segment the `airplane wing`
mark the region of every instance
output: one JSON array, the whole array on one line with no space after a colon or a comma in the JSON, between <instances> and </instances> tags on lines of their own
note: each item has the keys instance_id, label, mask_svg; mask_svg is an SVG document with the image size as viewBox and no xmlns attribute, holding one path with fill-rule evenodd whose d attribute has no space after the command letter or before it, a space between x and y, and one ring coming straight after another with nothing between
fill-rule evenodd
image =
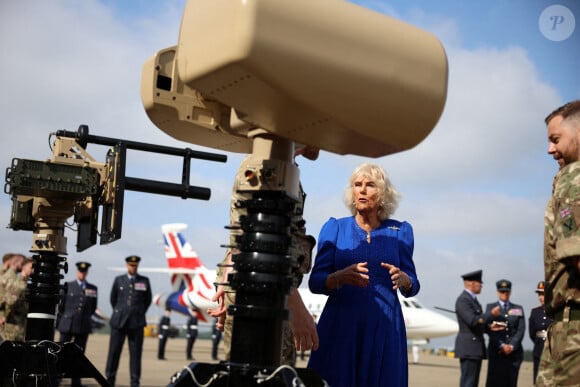
<instances>
[{"instance_id":1,"label":"airplane wing","mask_svg":"<svg viewBox=\"0 0 580 387\"><path fill-rule=\"evenodd\" d=\"M121 272L126 272L127 270L127 268L125 267L107 267L107 270Z\"/></svg>"},{"instance_id":2,"label":"airplane wing","mask_svg":"<svg viewBox=\"0 0 580 387\"><path fill-rule=\"evenodd\" d=\"M458 323L454 320L422 305L418 299L414 297L404 298L399 292L398 294L402 309L406 327L407 339L417 342L417 343L427 341L431 338L444 337L456 334L458 331ZM298 288L299 292L305 305L311 314L317 321L324 308L328 296L311 293L309 289L305 288Z\"/></svg>"}]
</instances>

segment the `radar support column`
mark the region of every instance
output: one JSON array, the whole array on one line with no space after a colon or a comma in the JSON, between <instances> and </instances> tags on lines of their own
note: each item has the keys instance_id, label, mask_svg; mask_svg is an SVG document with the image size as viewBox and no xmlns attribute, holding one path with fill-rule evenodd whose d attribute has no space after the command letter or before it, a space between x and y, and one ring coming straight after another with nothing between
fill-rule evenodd
<instances>
[{"instance_id":1,"label":"radar support column","mask_svg":"<svg viewBox=\"0 0 580 387\"><path fill-rule=\"evenodd\" d=\"M228 311L233 317L233 327L230 360L217 365L213 364L192 363L189 367L190 372L180 371L172 379L170 386L194 386L202 384L216 386L323 386L324 382L313 371L306 369L296 369L281 364L282 336L283 324L289 317L287 306L287 297L293 284L292 270L298 268L297 260L289 254L293 242L291 234L293 211L299 199L299 169L294 163L294 143L261 130L254 130L249 134L253 141L252 154L244 160L238 171L235 183L236 199L232 206L236 208L240 219L232 219L230 245L234 270L228 277L229 284L236 293L235 304L230 306Z\"/></svg>"},{"instance_id":2,"label":"radar support column","mask_svg":"<svg viewBox=\"0 0 580 387\"><path fill-rule=\"evenodd\" d=\"M67 218L73 215L74 201L64 199L48 198L34 198L33 215L35 219L35 228L31 250L34 261L34 268L28 288L27 299L29 303L25 337L27 342L37 342L43 340L54 341L54 328L56 317L56 308L60 300L60 294L61 288L60 281L63 277L60 273L61 268L67 269L65 258L60 257L59 254L67 254L66 247L66 238L64 234L64 224Z\"/></svg>"}]
</instances>

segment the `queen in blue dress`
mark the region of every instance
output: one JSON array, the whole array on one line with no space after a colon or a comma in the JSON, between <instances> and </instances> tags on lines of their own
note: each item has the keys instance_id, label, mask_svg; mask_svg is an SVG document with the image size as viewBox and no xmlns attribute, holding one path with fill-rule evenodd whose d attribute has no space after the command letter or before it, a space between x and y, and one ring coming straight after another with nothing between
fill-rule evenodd
<instances>
[{"instance_id":1,"label":"queen in blue dress","mask_svg":"<svg viewBox=\"0 0 580 387\"><path fill-rule=\"evenodd\" d=\"M308 367L313 369L332 387L408 386L408 367L405 323L397 294L397 289L406 297L416 296L420 287L412 257L414 245L412 225L389 218L398 205L399 195L381 167L367 162L357 167L351 175L345 198L353 216L338 219L330 218L322 228L318 241L318 252L309 280L309 287L312 292L329 296L318 323L319 349L312 352Z\"/></svg>"}]
</instances>

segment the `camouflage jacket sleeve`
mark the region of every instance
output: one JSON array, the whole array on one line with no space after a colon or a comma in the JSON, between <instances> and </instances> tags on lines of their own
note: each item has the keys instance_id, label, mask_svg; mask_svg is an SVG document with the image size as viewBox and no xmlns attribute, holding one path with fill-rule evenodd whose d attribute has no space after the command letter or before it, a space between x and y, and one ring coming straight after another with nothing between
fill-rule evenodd
<instances>
[{"instance_id":1,"label":"camouflage jacket sleeve","mask_svg":"<svg viewBox=\"0 0 580 387\"><path fill-rule=\"evenodd\" d=\"M26 282L16 275L15 271L9 270L6 279L5 287L4 292L4 301L6 309L10 308L20 299L21 293L25 290L26 286Z\"/></svg>"},{"instance_id":2,"label":"camouflage jacket sleeve","mask_svg":"<svg viewBox=\"0 0 580 387\"><path fill-rule=\"evenodd\" d=\"M554 187L553 202L554 218L553 233L556 244L556 259L561 260L576 256L580 256L580 228L578 227L580 223L580 162L575 162L567 166L560 171Z\"/></svg>"}]
</instances>

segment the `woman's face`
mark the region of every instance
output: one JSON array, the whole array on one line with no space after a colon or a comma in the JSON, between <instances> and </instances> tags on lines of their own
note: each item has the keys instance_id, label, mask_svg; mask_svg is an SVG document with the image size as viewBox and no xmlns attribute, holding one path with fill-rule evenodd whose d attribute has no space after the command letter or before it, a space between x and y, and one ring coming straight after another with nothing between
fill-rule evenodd
<instances>
[{"instance_id":1,"label":"woman's face","mask_svg":"<svg viewBox=\"0 0 580 387\"><path fill-rule=\"evenodd\" d=\"M358 212L378 211L379 203L379 195L378 188L375 182L366 177L362 176L355 179L353 185L353 195L355 203L355 206Z\"/></svg>"}]
</instances>

